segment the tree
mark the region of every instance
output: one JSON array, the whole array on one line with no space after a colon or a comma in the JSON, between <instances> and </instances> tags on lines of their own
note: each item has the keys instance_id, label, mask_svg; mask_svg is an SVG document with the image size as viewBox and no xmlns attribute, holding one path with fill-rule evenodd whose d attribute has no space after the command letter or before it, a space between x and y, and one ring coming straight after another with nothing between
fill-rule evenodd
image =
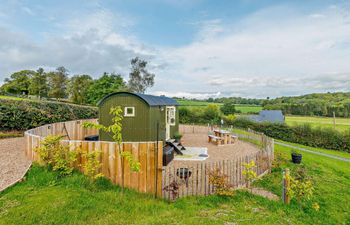
<instances>
[{"instance_id":1,"label":"tree","mask_svg":"<svg viewBox=\"0 0 350 225\"><path fill-rule=\"evenodd\" d=\"M60 67L58 67L55 72L50 72L48 75L49 93L48 92L49 97L52 97L57 99L66 97L66 92L68 77L68 70L62 66Z\"/></svg>"},{"instance_id":2,"label":"tree","mask_svg":"<svg viewBox=\"0 0 350 225\"><path fill-rule=\"evenodd\" d=\"M30 81L32 77L35 73L35 71L29 70L24 70L17 72L13 73L10 77L5 79L5 83L2 87L2 88L6 93L19 94L25 94L25 95L29 94L29 91Z\"/></svg>"},{"instance_id":3,"label":"tree","mask_svg":"<svg viewBox=\"0 0 350 225\"><path fill-rule=\"evenodd\" d=\"M205 108L203 116L206 121L212 121L210 122L215 123L219 121L220 119L220 112L218 106L215 104L210 104Z\"/></svg>"},{"instance_id":4,"label":"tree","mask_svg":"<svg viewBox=\"0 0 350 225\"><path fill-rule=\"evenodd\" d=\"M45 73L43 68L39 68L33 75L31 81L30 79L29 92L32 95L36 95L40 98L44 96L47 96L48 90L47 78L47 74Z\"/></svg>"},{"instance_id":5,"label":"tree","mask_svg":"<svg viewBox=\"0 0 350 225\"><path fill-rule=\"evenodd\" d=\"M147 88L152 87L154 84L154 79L155 75L150 73L146 70L147 62L136 57L136 58L132 59L131 62L132 67L129 76L128 86L130 91L133 92L139 93L143 93L145 92Z\"/></svg>"},{"instance_id":6,"label":"tree","mask_svg":"<svg viewBox=\"0 0 350 225\"><path fill-rule=\"evenodd\" d=\"M121 75L117 75L113 73L109 75L108 73L104 73L103 76L93 82L93 83L89 88L86 94L87 96L87 102L91 104L95 104L101 99L105 96L114 92L121 91L126 91L127 89L126 84Z\"/></svg>"},{"instance_id":7,"label":"tree","mask_svg":"<svg viewBox=\"0 0 350 225\"><path fill-rule=\"evenodd\" d=\"M68 84L68 88L67 88L70 99L75 103L81 104L82 103L86 103L88 102L88 98L87 96L88 90L93 83L93 79L88 75L74 75L70 80Z\"/></svg>"},{"instance_id":8,"label":"tree","mask_svg":"<svg viewBox=\"0 0 350 225\"><path fill-rule=\"evenodd\" d=\"M235 114L236 112L235 105L231 102L225 102L223 106L222 105L220 109L221 111L224 115L226 115Z\"/></svg>"}]
</instances>

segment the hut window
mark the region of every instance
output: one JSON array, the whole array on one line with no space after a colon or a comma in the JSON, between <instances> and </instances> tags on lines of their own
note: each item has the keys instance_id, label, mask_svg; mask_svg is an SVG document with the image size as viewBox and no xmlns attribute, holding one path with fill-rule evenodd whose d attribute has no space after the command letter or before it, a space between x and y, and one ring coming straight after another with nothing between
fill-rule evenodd
<instances>
[{"instance_id":1,"label":"hut window","mask_svg":"<svg viewBox=\"0 0 350 225\"><path fill-rule=\"evenodd\" d=\"M167 107L167 123L172 126L175 126L175 119L176 115L175 112L176 108L174 107Z\"/></svg>"},{"instance_id":2,"label":"hut window","mask_svg":"<svg viewBox=\"0 0 350 225\"><path fill-rule=\"evenodd\" d=\"M125 107L124 112L124 116L127 117L134 117L135 115L135 107Z\"/></svg>"}]
</instances>

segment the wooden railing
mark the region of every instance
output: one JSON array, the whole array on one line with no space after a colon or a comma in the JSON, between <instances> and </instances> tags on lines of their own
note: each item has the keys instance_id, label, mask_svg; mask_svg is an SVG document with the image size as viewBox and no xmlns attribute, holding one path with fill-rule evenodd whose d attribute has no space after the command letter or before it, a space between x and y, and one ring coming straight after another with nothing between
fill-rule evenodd
<instances>
[{"instance_id":1,"label":"wooden railing","mask_svg":"<svg viewBox=\"0 0 350 225\"><path fill-rule=\"evenodd\" d=\"M40 160L34 149L39 147L42 140L49 135L60 135L64 137L60 144L67 145L72 151L81 150L74 167L82 171L86 160L82 153L92 152L98 150L102 151L101 158L101 171L105 177L109 178L114 183L120 185L124 182L124 187L131 188L141 192L154 194L160 196L162 192L162 153L163 146L162 142L125 142L121 144L122 151L126 151L131 153L135 160L139 161L141 165L141 170L137 173L132 171L126 160L124 164L124 171L122 168L121 157L119 147L115 142L95 141L84 141L84 137L98 134L98 130L83 128L82 123L86 121L93 122L97 122L96 118L91 120L82 120L72 121L50 124L32 129L25 132L26 146L26 154L28 158L34 161Z\"/></svg>"},{"instance_id":2,"label":"wooden railing","mask_svg":"<svg viewBox=\"0 0 350 225\"><path fill-rule=\"evenodd\" d=\"M260 150L254 153L231 160L224 160L213 162L209 162L182 164L175 166L168 166L163 169L163 197L166 199L173 200L181 197L201 195L209 195L215 193L216 189L209 181L209 173L217 169L226 177L227 184L233 188L237 188L244 187L247 182L242 173L244 169L244 163L255 162L256 166L254 169L258 177L270 172L274 155L274 140L262 134L251 131L246 131L245 136L241 136L244 140L255 144ZM182 134L191 133L195 133L208 134L213 128L208 126L188 125L180 125L180 131Z\"/></svg>"}]
</instances>

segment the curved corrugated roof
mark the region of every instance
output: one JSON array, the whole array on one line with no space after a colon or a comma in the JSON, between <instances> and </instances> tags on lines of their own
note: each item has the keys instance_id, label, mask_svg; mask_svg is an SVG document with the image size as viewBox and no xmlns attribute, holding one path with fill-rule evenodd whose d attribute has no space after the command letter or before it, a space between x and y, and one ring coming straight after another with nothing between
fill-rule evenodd
<instances>
[{"instance_id":1,"label":"curved corrugated roof","mask_svg":"<svg viewBox=\"0 0 350 225\"><path fill-rule=\"evenodd\" d=\"M112 96L118 95L125 94L133 95L138 97L145 101L149 106L176 106L180 104L175 100L175 99L163 96L158 96L143 94L139 93L123 92L114 92L116 93L112 93L106 96L99 101L97 105L99 106L107 99Z\"/></svg>"}]
</instances>

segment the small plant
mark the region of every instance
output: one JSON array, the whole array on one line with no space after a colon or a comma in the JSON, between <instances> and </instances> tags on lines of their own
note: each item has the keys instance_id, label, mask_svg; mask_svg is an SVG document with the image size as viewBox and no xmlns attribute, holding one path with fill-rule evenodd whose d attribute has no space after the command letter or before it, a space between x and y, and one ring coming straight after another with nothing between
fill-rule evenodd
<instances>
[{"instance_id":1,"label":"small plant","mask_svg":"<svg viewBox=\"0 0 350 225\"><path fill-rule=\"evenodd\" d=\"M179 188L180 186L178 182L174 179L171 183L163 188L163 190L171 193L171 200L173 200L177 199L179 192Z\"/></svg>"},{"instance_id":2,"label":"small plant","mask_svg":"<svg viewBox=\"0 0 350 225\"><path fill-rule=\"evenodd\" d=\"M282 154L283 153L277 152L275 152L274 159L272 163L272 168L276 169L280 169L282 166L283 165L287 162L286 158L287 157Z\"/></svg>"},{"instance_id":3,"label":"small plant","mask_svg":"<svg viewBox=\"0 0 350 225\"><path fill-rule=\"evenodd\" d=\"M78 152L74 150L70 152L69 146L66 146L59 143L62 138L62 136L53 135L49 135L42 141L40 147L33 149L38 155L40 159L40 163L50 168L54 171L57 171L62 176L68 175L72 173L73 169L73 164L76 160Z\"/></svg>"},{"instance_id":4,"label":"small plant","mask_svg":"<svg viewBox=\"0 0 350 225\"><path fill-rule=\"evenodd\" d=\"M218 168L215 169L210 171L209 172L209 183L213 185L215 189L215 193L221 196L232 196L234 195L234 191L231 189L231 185L230 184L229 185L227 180L228 176L221 172L222 171Z\"/></svg>"},{"instance_id":5,"label":"small plant","mask_svg":"<svg viewBox=\"0 0 350 225\"><path fill-rule=\"evenodd\" d=\"M297 202L300 204L303 199L310 200L310 199L313 195L313 192L314 190L312 182L309 180L303 181L295 179L291 177L290 180L290 187L288 191L288 195L292 198L296 198Z\"/></svg>"},{"instance_id":6,"label":"small plant","mask_svg":"<svg viewBox=\"0 0 350 225\"><path fill-rule=\"evenodd\" d=\"M249 188L250 188L251 184L257 177L257 175L254 169L256 166L255 161L253 160L249 163L243 163L244 168L245 168L242 172L242 174L244 177L246 181L246 187Z\"/></svg>"},{"instance_id":7,"label":"small plant","mask_svg":"<svg viewBox=\"0 0 350 225\"><path fill-rule=\"evenodd\" d=\"M175 132L174 137L175 140L180 141L183 135L178 132Z\"/></svg>"},{"instance_id":8,"label":"small plant","mask_svg":"<svg viewBox=\"0 0 350 225\"><path fill-rule=\"evenodd\" d=\"M86 159L86 162L83 166L84 174L86 175L93 181L101 177L103 177L103 174L99 171L101 171L101 164L102 166L100 159L101 155L101 151L96 150L96 151L91 152L87 153L83 153L83 155Z\"/></svg>"}]
</instances>

